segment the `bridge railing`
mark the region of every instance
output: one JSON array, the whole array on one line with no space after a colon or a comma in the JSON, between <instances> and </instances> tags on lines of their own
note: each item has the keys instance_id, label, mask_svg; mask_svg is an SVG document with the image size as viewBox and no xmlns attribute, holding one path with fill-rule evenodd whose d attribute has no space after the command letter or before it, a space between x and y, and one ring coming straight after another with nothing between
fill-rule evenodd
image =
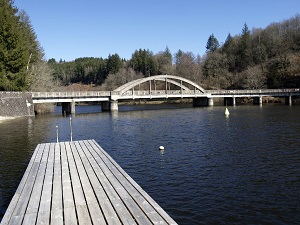
<instances>
[{"instance_id":1,"label":"bridge railing","mask_svg":"<svg viewBox=\"0 0 300 225\"><path fill-rule=\"evenodd\" d=\"M77 92L32 92L32 97L35 98L60 98L77 97L99 97L110 96L110 91L79 91Z\"/></svg>"},{"instance_id":2,"label":"bridge railing","mask_svg":"<svg viewBox=\"0 0 300 225\"><path fill-rule=\"evenodd\" d=\"M144 91L127 91L122 94L122 96L133 96L131 95L138 96L145 96L150 95L154 96L165 95L181 95L179 94L185 95L202 94L203 94L201 91L197 90L150 90L152 91L146 90L142 90Z\"/></svg>"},{"instance_id":3,"label":"bridge railing","mask_svg":"<svg viewBox=\"0 0 300 225\"><path fill-rule=\"evenodd\" d=\"M255 94L276 94L291 93L300 92L300 89L298 88L295 88L291 89L262 89L244 90L206 90L206 93L214 95L214 94L218 95L218 94L222 95L226 95L226 94L230 95L237 94L237 95L242 94L250 94L248 95Z\"/></svg>"}]
</instances>

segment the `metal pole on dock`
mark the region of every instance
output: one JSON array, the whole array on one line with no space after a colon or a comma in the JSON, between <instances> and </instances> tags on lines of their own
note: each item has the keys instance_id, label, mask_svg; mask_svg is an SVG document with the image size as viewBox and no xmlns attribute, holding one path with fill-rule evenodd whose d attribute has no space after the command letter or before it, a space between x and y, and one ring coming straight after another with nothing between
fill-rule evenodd
<instances>
[{"instance_id":1,"label":"metal pole on dock","mask_svg":"<svg viewBox=\"0 0 300 225\"><path fill-rule=\"evenodd\" d=\"M72 143L72 118L70 116L70 140Z\"/></svg>"},{"instance_id":2,"label":"metal pole on dock","mask_svg":"<svg viewBox=\"0 0 300 225\"><path fill-rule=\"evenodd\" d=\"M56 124L56 138L57 144L59 142L58 139L58 126Z\"/></svg>"}]
</instances>

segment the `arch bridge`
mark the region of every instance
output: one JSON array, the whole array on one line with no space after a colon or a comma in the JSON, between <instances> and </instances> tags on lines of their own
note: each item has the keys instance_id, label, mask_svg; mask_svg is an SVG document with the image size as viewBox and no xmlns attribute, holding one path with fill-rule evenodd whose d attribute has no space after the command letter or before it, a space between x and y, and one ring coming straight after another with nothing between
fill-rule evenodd
<instances>
[{"instance_id":1,"label":"arch bridge","mask_svg":"<svg viewBox=\"0 0 300 225\"><path fill-rule=\"evenodd\" d=\"M178 76L170 75L156 75L131 81L119 87L113 91L90 91L86 92L82 91L76 92L31 92L33 103L61 102L63 112L75 113L75 102L87 102L96 101L101 102L102 110L107 111L113 110L114 111L118 110L118 101L136 99L146 99L193 98L193 106L209 106L213 105L213 98L224 98L224 104L229 105L235 105L235 101L236 97L250 97L254 99L253 102L258 104L262 104L262 97L266 96L281 97L285 97L288 104L291 105L292 101L292 96L300 96L300 92L299 89L268 89L246 90L206 90L197 84L187 79Z\"/></svg>"}]
</instances>

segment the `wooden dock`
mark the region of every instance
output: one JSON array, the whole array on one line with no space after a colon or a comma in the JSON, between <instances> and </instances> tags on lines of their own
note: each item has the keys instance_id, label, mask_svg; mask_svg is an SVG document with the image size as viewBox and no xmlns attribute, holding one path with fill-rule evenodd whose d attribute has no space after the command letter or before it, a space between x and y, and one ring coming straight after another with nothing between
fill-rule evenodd
<instances>
[{"instance_id":1,"label":"wooden dock","mask_svg":"<svg viewBox=\"0 0 300 225\"><path fill-rule=\"evenodd\" d=\"M0 225L13 224L27 224L31 225L38 224L114 224L177 224L109 155L93 140L82 141L51 143L40 144L36 147L28 166L16 192L12 199L8 208Z\"/></svg>"}]
</instances>

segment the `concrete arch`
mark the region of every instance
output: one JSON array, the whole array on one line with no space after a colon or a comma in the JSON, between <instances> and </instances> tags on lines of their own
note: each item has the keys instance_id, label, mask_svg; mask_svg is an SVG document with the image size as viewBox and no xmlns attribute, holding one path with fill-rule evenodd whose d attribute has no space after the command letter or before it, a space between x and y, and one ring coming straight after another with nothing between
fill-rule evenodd
<instances>
[{"instance_id":1,"label":"concrete arch","mask_svg":"<svg viewBox=\"0 0 300 225\"><path fill-rule=\"evenodd\" d=\"M149 81L156 80L162 81L166 81L170 83L174 84L179 87L180 87L184 90L190 90L189 88L184 85L182 85L182 82L184 82L191 85L197 90L198 90L203 93L205 93L205 90L201 87L195 83L189 80L178 76L170 75L155 75L157 76L152 76L138 79L127 83L114 90L114 91L119 92L120 92L120 96L121 95L126 92L138 85ZM176 82L179 81L181 82Z\"/></svg>"}]
</instances>

